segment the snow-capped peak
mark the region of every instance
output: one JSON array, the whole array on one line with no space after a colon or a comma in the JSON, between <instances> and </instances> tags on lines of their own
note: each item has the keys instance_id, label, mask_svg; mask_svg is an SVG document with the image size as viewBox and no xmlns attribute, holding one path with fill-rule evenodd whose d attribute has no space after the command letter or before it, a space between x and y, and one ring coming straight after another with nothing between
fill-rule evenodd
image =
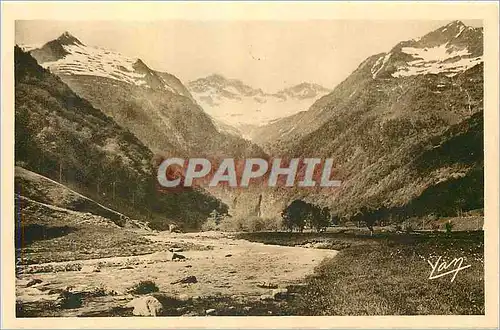
<instances>
[{"instance_id":1,"label":"snow-capped peak","mask_svg":"<svg viewBox=\"0 0 500 330\"><path fill-rule=\"evenodd\" d=\"M455 27L457 28L461 28L461 27L465 28L466 26L462 21L458 20L455 20L451 22L446 25L445 28Z\"/></svg>"},{"instance_id":2,"label":"snow-capped peak","mask_svg":"<svg viewBox=\"0 0 500 330\"><path fill-rule=\"evenodd\" d=\"M240 80L234 79L229 79L220 74L211 74L209 76L192 81L188 83L188 88L195 93L218 93L222 94L227 98L235 98L239 99L242 97L253 97L264 96L264 92L260 89L256 89L244 83Z\"/></svg>"},{"instance_id":3,"label":"snow-capped peak","mask_svg":"<svg viewBox=\"0 0 500 330\"><path fill-rule=\"evenodd\" d=\"M40 63L43 67L48 68L54 73L58 74L77 75L83 75L103 77L128 83L138 85L136 86L146 85L145 77L146 73L137 73L133 66L137 59L126 57L118 53L105 50L101 48L86 46L81 43L63 43L62 46L67 54L63 57L54 61ZM70 39L62 39L65 41ZM32 53L37 53L33 50Z\"/></svg>"},{"instance_id":4,"label":"snow-capped peak","mask_svg":"<svg viewBox=\"0 0 500 330\"><path fill-rule=\"evenodd\" d=\"M453 21L421 37L399 43L390 52L382 54L376 60L371 69L372 78L391 76L396 78L400 77L427 74L438 74L442 73L448 76L453 76L470 68L482 62L483 48L482 44L483 40L482 28L467 27L462 21Z\"/></svg>"},{"instance_id":5,"label":"snow-capped peak","mask_svg":"<svg viewBox=\"0 0 500 330\"><path fill-rule=\"evenodd\" d=\"M60 75L93 76L106 78L138 86L164 90L167 90L173 93L185 95L176 86L172 87L163 79L162 74L151 69L140 59L136 58L128 57L117 52L98 47L88 46L84 44L78 39L66 31L56 39L48 42L40 48L30 49L30 53L43 67L48 68L54 73Z\"/></svg>"},{"instance_id":6,"label":"snow-capped peak","mask_svg":"<svg viewBox=\"0 0 500 330\"><path fill-rule=\"evenodd\" d=\"M77 38L72 35L67 31L64 32L64 33L59 36L56 40L62 45L84 45Z\"/></svg>"},{"instance_id":7,"label":"snow-capped peak","mask_svg":"<svg viewBox=\"0 0 500 330\"><path fill-rule=\"evenodd\" d=\"M193 96L203 109L219 122L237 127L244 125L262 125L276 119L288 116L307 109L315 100L331 91L322 86L312 83L305 82L294 86L283 89L275 93L266 93L262 89L252 87L236 79L229 79L219 74L214 74L189 82L188 87Z\"/></svg>"}]
</instances>

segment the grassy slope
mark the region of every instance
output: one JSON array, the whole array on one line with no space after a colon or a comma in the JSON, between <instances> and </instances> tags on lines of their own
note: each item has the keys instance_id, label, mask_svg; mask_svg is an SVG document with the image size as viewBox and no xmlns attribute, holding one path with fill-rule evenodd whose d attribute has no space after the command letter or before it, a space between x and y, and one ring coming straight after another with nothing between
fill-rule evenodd
<instances>
[{"instance_id":1,"label":"grassy slope","mask_svg":"<svg viewBox=\"0 0 500 330\"><path fill-rule=\"evenodd\" d=\"M15 197L16 210L18 213L15 236L17 264L26 264L87 259L116 256L127 256L152 252L155 248L150 241L144 238L137 232L119 227L110 220L93 214L74 211L38 202L22 196Z\"/></svg>"},{"instance_id":2,"label":"grassy slope","mask_svg":"<svg viewBox=\"0 0 500 330\"><path fill-rule=\"evenodd\" d=\"M53 180L20 167L15 167L15 181L16 191L23 196L39 202L51 205L85 213L87 212L110 219L119 226L124 226L125 222L120 213L105 207L86 197Z\"/></svg>"},{"instance_id":3,"label":"grassy slope","mask_svg":"<svg viewBox=\"0 0 500 330\"><path fill-rule=\"evenodd\" d=\"M306 286L300 289L296 298L289 302L287 314L298 315L412 315L423 314L430 315L453 314L484 314L484 256L482 232L461 233L457 232L448 237L445 233L399 235L393 234L379 234L372 237L363 235L298 233L267 233L245 234L241 238L272 244L287 245L302 244L313 241L334 241L336 246L341 248L341 242L345 243L344 248L335 258L324 261L306 281ZM431 268L427 261L435 262L439 255L447 261L460 257L465 257L464 266L471 263L471 267L460 272L453 283L450 275L429 281Z\"/></svg>"}]
</instances>

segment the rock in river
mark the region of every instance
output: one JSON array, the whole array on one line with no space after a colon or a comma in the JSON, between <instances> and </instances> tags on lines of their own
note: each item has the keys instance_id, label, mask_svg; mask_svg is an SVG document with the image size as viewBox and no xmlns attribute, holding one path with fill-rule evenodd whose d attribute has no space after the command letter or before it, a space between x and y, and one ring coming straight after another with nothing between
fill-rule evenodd
<instances>
[{"instance_id":1,"label":"rock in river","mask_svg":"<svg viewBox=\"0 0 500 330\"><path fill-rule=\"evenodd\" d=\"M155 316L160 315L163 311L163 307L159 300L152 296L144 296L146 297L141 297L134 299L125 305L125 308L133 308L133 315L140 316Z\"/></svg>"}]
</instances>

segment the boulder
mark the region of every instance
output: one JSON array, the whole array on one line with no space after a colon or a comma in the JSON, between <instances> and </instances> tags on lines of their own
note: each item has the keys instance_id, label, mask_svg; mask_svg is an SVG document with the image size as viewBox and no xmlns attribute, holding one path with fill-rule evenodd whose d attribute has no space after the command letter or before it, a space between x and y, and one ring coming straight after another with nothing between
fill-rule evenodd
<instances>
[{"instance_id":1,"label":"boulder","mask_svg":"<svg viewBox=\"0 0 500 330\"><path fill-rule=\"evenodd\" d=\"M177 260L181 260L186 259L186 257L180 254L173 252L167 250L167 251L156 252L150 255L149 258L152 262L160 262Z\"/></svg>"},{"instance_id":2,"label":"boulder","mask_svg":"<svg viewBox=\"0 0 500 330\"><path fill-rule=\"evenodd\" d=\"M38 279L33 279L29 281L26 285L28 287L30 287L37 284L42 283L42 280Z\"/></svg>"},{"instance_id":3,"label":"boulder","mask_svg":"<svg viewBox=\"0 0 500 330\"><path fill-rule=\"evenodd\" d=\"M184 302L185 302L191 299L189 297L187 294L179 294L177 297L178 300Z\"/></svg>"},{"instance_id":4,"label":"boulder","mask_svg":"<svg viewBox=\"0 0 500 330\"><path fill-rule=\"evenodd\" d=\"M207 309L205 312L206 315L211 315L215 314L216 310L214 309Z\"/></svg>"},{"instance_id":5,"label":"boulder","mask_svg":"<svg viewBox=\"0 0 500 330\"><path fill-rule=\"evenodd\" d=\"M169 224L169 232L172 233L180 233L181 231L180 227L175 224Z\"/></svg>"},{"instance_id":6,"label":"boulder","mask_svg":"<svg viewBox=\"0 0 500 330\"><path fill-rule=\"evenodd\" d=\"M163 307L159 300L152 296L146 296L142 297L136 298L131 301L125 305L125 308L133 308L133 315L140 316L156 316L160 315L163 311Z\"/></svg>"},{"instance_id":7,"label":"boulder","mask_svg":"<svg viewBox=\"0 0 500 330\"><path fill-rule=\"evenodd\" d=\"M172 260L182 260L186 259L186 257L182 255L177 253L173 253Z\"/></svg>"},{"instance_id":8,"label":"boulder","mask_svg":"<svg viewBox=\"0 0 500 330\"><path fill-rule=\"evenodd\" d=\"M285 288L283 289L273 289L271 294L275 300L282 300L287 298L288 294L288 290Z\"/></svg>"},{"instance_id":9,"label":"boulder","mask_svg":"<svg viewBox=\"0 0 500 330\"><path fill-rule=\"evenodd\" d=\"M197 283L197 278L194 276L188 276L186 277L181 279L173 282L170 284L177 284L179 283L184 284L193 283Z\"/></svg>"}]
</instances>

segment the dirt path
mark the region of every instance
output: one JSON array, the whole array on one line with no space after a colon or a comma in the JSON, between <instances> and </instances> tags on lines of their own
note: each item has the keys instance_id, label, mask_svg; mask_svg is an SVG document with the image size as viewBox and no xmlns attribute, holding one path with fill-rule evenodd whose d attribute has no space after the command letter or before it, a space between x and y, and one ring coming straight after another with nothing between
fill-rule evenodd
<instances>
[{"instance_id":1,"label":"dirt path","mask_svg":"<svg viewBox=\"0 0 500 330\"><path fill-rule=\"evenodd\" d=\"M142 280L153 280L162 292L176 296L205 297L217 295L240 296L250 298L269 293L269 289L258 287L263 283L280 287L299 282L307 275L312 273L315 266L325 258L332 257L338 252L333 250L267 245L232 238L226 234L210 232L206 233L180 234L160 233L146 237L152 241L167 243L173 245L202 247L203 249L186 250L178 252L187 258L181 261L168 261L164 259L168 252L163 251L141 256L94 259L79 262L84 268L80 271L50 272L40 272L20 275L16 285L18 301L26 302L44 299L51 300L57 298L57 294L48 294L69 286L83 290L100 287L109 292L116 291L114 302L132 299L126 292L129 288ZM188 276L195 276L198 283L186 284L173 284L171 283ZM62 267L76 262L62 262L35 266L39 267L56 266ZM27 287L27 283L34 279L40 279L42 283ZM87 266L101 264L99 273L93 271ZM82 311L74 310L67 313L77 313Z\"/></svg>"}]
</instances>

